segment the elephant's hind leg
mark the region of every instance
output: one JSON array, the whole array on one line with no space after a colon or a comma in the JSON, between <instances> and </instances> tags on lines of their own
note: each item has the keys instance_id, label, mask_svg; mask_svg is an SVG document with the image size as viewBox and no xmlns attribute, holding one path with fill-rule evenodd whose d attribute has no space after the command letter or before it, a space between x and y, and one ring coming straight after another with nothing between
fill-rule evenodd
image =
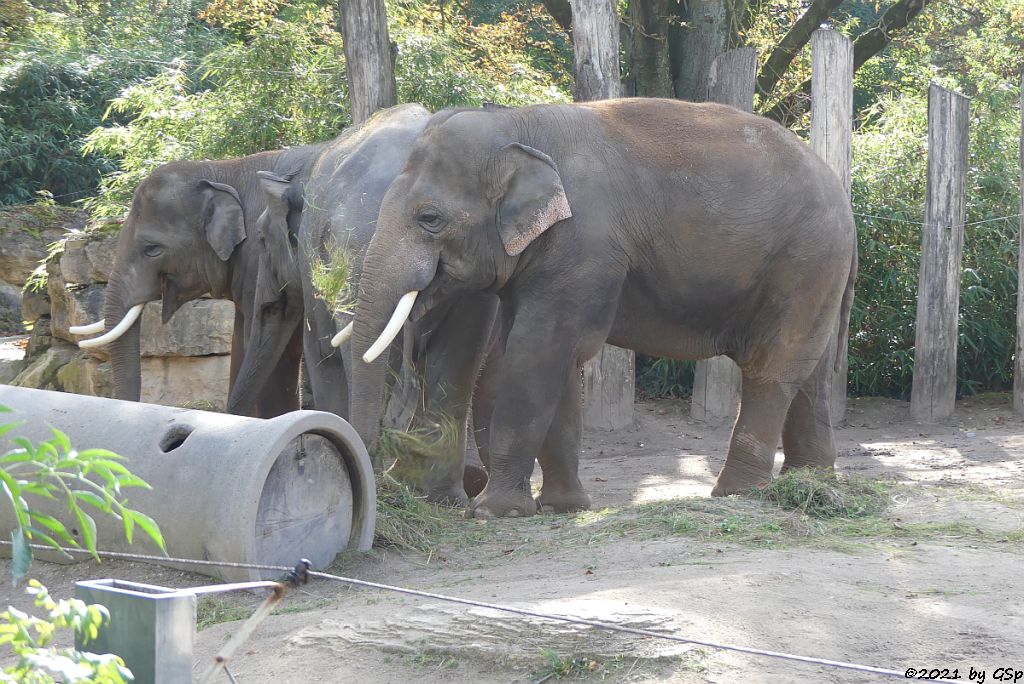
<instances>
[{"instance_id":1,"label":"elephant's hind leg","mask_svg":"<svg viewBox=\"0 0 1024 684\"><path fill-rule=\"evenodd\" d=\"M813 373L798 391L789 409L783 429L782 438L785 457L783 471L801 467L832 468L836 459L836 447L830 412L832 369L834 354L830 345Z\"/></svg>"},{"instance_id":2,"label":"elephant's hind leg","mask_svg":"<svg viewBox=\"0 0 1024 684\"><path fill-rule=\"evenodd\" d=\"M578 466L582 432L582 389L580 368L575 366L538 456L543 475L543 483L537 499L538 510L562 513L584 510L590 508L590 500L578 478Z\"/></svg>"},{"instance_id":3,"label":"elephant's hind leg","mask_svg":"<svg viewBox=\"0 0 1024 684\"><path fill-rule=\"evenodd\" d=\"M755 487L766 484L771 480L775 454L786 413L795 392L795 386L781 381L766 381L744 375L740 411L733 430L727 458L711 496L722 496L743 492Z\"/></svg>"}]
</instances>

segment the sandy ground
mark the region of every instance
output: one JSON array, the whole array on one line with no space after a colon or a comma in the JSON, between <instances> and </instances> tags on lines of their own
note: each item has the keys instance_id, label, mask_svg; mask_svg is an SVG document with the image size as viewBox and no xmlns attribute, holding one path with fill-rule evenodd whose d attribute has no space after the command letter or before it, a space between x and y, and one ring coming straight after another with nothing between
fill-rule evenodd
<instances>
[{"instance_id":1,"label":"sandy ground","mask_svg":"<svg viewBox=\"0 0 1024 684\"><path fill-rule=\"evenodd\" d=\"M840 473L890 478L899 483L883 517L889 532L858 537L799 536L736 541L727 534L673 534L654 525L637 532L610 533L599 524L649 501L707 496L725 455L728 429L691 422L686 401L640 403L634 430L587 435L580 475L600 513L458 524L465 539L444 541L430 555L383 550L336 562L335 571L354 577L486 601L584 617L693 638L895 669L957 668L966 682L970 667L985 671L990 682L997 667L1024 667L1024 423L1012 414L1005 395L963 401L948 425L926 426L911 422L906 403L873 399L852 401L846 425L838 431ZM326 582L314 582L286 597L283 611L268 618L235 657L230 669L237 682L543 682L563 678L647 682L878 682L877 676L552 623ZM70 595L77 579L116 577L170 586L206 584L207 578L137 564L108 562L64 567L37 562L31 571L58 596ZM242 622L217 623L199 632L195 649L199 672ZM206 620L220 611L243 617L259 599L247 596L201 607ZM723 530L735 514L750 510L751 501L731 498L723 515ZM3 598L24 608L28 602L18 593Z\"/></svg>"}]
</instances>

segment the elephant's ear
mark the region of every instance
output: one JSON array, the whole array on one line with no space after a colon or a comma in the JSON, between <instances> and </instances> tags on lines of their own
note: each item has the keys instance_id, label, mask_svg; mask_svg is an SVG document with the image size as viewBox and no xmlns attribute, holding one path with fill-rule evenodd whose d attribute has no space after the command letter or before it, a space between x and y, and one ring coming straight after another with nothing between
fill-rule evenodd
<instances>
[{"instance_id":1,"label":"elephant's ear","mask_svg":"<svg viewBox=\"0 0 1024 684\"><path fill-rule=\"evenodd\" d=\"M292 183L292 175L281 175L268 171L258 171L257 176L264 192L268 209L285 217L287 233L292 242L296 242L304 203L304 199L301 194Z\"/></svg>"},{"instance_id":2,"label":"elephant's ear","mask_svg":"<svg viewBox=\"0 0 1024 684\"><path fill-rule=\"evenodd\" d=\"M504 157L502 167L506 175L503 194L499 200L497 220L499 233L507 254L513 256L520 254L530 243L555 223L568 218L572 215L556 165L549 156L533 148L517 143L512 143L503 148Z\"/></svg>"},{"instance_id":3,"label":"elephant's ear","mask_svg":"<svg viewBox=\"0 0 1024 684\"><path fill-rule=\"evenodd\" d=\"M210 198L212 203L212 212L208 218L205 228L207 240L221 260L227 261L237 245L246 238L243 212L240 197L233 186L204 179L199 184L211 188Z\"/></svg>"},{"instance_id":4,"label":"elephant's ear","mask_svg":"<svg viewBox=\"0 0 1024 684\"><path fill-rule=\"evenodd\" d=\"M292 223L298 224L299 213L293 211L292 202L293 193L290 178L266 171L258 171L257 175L264 194L267 208L257 223L262 235L262 246L257 281L257 302L265 304L279 299L294 269L294 256L293 249L289 236L292 232ZM296 215L293 221L292 214Z\"/></svg>"}]
</instances>

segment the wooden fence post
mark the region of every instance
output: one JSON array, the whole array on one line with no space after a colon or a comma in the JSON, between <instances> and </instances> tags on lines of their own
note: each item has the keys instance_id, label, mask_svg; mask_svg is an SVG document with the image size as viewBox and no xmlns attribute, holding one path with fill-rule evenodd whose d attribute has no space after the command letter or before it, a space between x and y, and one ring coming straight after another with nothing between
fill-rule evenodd
<instances>
[{"instance_id":1,"label":"wooden fence post","mask_svg":"<svg viewBox=\"0 0 1024 684\"><path fill-rule=\"evenodd\" d=\"M691 417L707 422L727 422L735 419L740 398L742 377L738 366L727 356L718 356L697 362L691 404ZM757 51L748 47L731 50L718 56L712 63L708 79L707 100L730 105L749 112L753 110L753 103L757 64Z\"/></svg>"},{"instance_id":2,"label":"wooden fence post","mask_svg":"<svg viewBox=\"0 0 1024 684\"><path fill-rule=\"evenodd\" d=\"M934 84L929 88L928 127L927 195L922 236L922 250L918 295L914 369L910 412L917 421L940 422L952 416L955 402L958 329L959 285L965 225L968 148L969 98Z\"/></svg>"},{"instance_id":3,"label":"wooden fence post","mask_svg":"<svg viewBox=\"0 0 1024 684\"><path fill-rule=\"evenodd\" d=\"M1024 74L1022 74L1021 87L1021 127L1020 150L1021 180L1020 213L1019 222L1020 226L1019 239L1018 272L1017 329L1013 399L1014 409L1018 414L1024 415Z\"/></svg>"},{"instance_id":4,"label":"wooden fence post","mask_svg":"<svg viewBox=\"0 0 1024 684\"><path fill-rule=\"evenodd\" d=\"M618 97L621 93L621 80L619 64L619 21L616 2L612 0L570 0L573 19L574 66L575 74L574 99L580 102ZM583 374L584 407L583 424L586 429L614 430L631 426L634 419L635 376L633 351L605 344L599 354L584 365Z\"/></svg>"},{"instance_id":5,"label":"wooden fence post","mask_svg":"<svg viewBox=\"0 0 1024 684\"><path fill-rule=\"evenodd\" d=\"M847 38L835 30L819 29L812 34L812 90L810 144L812 148L838 176L849 196L851 188L851 145L853 118L853 43ZM836 342L839 350L840 368L832 377L831 415L833 424L841 423L845 415L847 399L848 339L848 335Z\"/></svg>"}]
</instances>

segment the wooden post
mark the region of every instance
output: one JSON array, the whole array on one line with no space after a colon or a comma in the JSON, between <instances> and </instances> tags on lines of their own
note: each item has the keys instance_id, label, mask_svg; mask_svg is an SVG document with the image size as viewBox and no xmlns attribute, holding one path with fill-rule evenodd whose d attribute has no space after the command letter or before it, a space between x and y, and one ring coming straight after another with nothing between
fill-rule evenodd
<instances>
[{"instance_id":1,"label":"wooden post","mask_svg":"<svg viewBox=\"0 0 1024 684\"><path fill-rule=\"evenodd\" d=\"M572 12L575 85L573 92L575 101L585 101L615 98L621 96L621 79L619 61L619 20L615 0L570 0Z\"/></svg>"},{"instance_id":2,"label":"wooden post","mask_svg":"<svg viewBox=\"0 0 1024 684\"><path fill-rule=\"evenodd\" d=\"M391 45L387 29L385 0L339 0L341 32L343 39L349 87L349 96L352 120L354 124L362 123L379 109L394 106L397 102L397 91Z\"/></svg>"},{"instance_id":3,"label":"wooden post","mask_svg":"<svg viewBox=\"0 0 1024 684\"><path fill-rule=\"evenodd\" d=\"M616 2L612 0L570 0L572 15L575 78L574 99L578 102L613 98L621 95L621 80L619 64L619 22ZM634 370L634 352L605 344L599 354L585 364L583 371L584 406L583 423L585 428L611 430L627 427L633 424L635 375Z\"/></svg>"},{"instance_id":4,"label":"wooden post","mask_svg":"<svg viewBox=\"0 0 1024 684\"><path fill-rule=\"evenodd\" d=\"M1014 410L1019 414L1024 415L1024 75L1022 75L1021 88L1021 129L1020 150L1021 180L1019 249L1018 264L1017 336L1013 395L1014 403Z\"/></svg>"},{"instance_id":5,"label":"wooden post","mask_svg":"<svg viewBox=\"0 0 1024 684\"><path fill-rule=\"evenodd\" d=\"M738 365L725 355L697 362L691 404L691 416L695 419L712 423L733 421L736 416L740 399L742 377ZM727 104L749 112L753 110L754 90L757 66L757 51L748 47L731 50L718 56L711 65L707 87L707 100Z\"/></svg>"},{"instance_id":6,"label":"wooden post","mask_svg":"<svg viewBox=\"0 0 1024 684\"><path fill-rule=\"evenodd\" d=\"M849 197L851 188L851 145L853 118L853 46L850 40L836 31L820 28L812 34L812 92L810 140L812 148L828 165L842 182ZM847 401L848 335L836 342L839 348L840 368L832 377L831 417L833 424L839 424L844 419Z\"/></svg>"},{"instance_id":7,"label":"wooden post","mask_svg":"<svg viewBox=\"0 0 1024 684\"><path fill-rule=\"evenodd\" d=\"M929 141L925 218L922 233L922 250L918 296L914 370L910 412L917 421L940 422L952 416L955 400L958 323L959 287L966 209L966 179L968 164L968 138L969 98L932 84L929 91L928 121Z\"/></svg>"}]
</instances>

